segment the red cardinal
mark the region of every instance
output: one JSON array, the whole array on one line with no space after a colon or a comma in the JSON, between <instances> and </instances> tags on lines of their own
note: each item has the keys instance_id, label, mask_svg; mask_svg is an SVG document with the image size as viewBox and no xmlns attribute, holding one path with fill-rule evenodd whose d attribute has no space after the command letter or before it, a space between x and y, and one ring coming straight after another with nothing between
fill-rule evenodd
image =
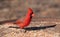
<instances>
[{"instance_id":1,"label":"red cardinal","mask_svg":"<svg viewBox=\"0 0 60 37\"><path fill-rule=\"evenodd\" d=\"M9 20L0 22L0 24L7 23L13 23L17 24L20 28L23 28L29 25L33 16L34 16L34 14L31 8L29 8L28 12L24 20L24 21L19 20L21 19L15 20ZM14 23L14 21L15 21L15 22Z\"/></svg>"},{"instance_id":2,"label":"red cardinal","mask_svg":"<svg viewBox=\"0 0 60 37\"><path fill-rule=\"evenodd\" d=\"M31 8L29 8L28 12L24 20L24 21L17 20L16 23L20 28L23 28L29 25L33 16L34 16L34 14Z\"/></svg>"}]
</instances>

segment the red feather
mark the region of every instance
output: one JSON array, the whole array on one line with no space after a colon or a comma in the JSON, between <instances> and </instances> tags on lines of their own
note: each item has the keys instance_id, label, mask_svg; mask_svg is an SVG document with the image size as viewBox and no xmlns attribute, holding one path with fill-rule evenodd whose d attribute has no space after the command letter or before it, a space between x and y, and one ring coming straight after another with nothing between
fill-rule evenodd
<instances>
[{"instance_id":1,"label":"red feather","mask_svg":"<svg viewBox=\"0 0 60 37\"><path fill-rule=\"evenodd\" d=\"M33 12L31 8L29 8L28 12L23 22L19 20L16 21L16 24L21 28L23 28L29 25L33 16L34 16Z\"/></svg>"}]
</instances>

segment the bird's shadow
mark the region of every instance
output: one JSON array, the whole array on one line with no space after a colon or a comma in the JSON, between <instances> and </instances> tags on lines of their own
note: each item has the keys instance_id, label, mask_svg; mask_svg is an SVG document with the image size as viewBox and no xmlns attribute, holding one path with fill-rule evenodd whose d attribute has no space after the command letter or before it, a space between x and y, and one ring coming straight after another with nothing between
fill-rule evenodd
<instances>
[{"instance_id":1,"label":"bird's shadow","mask_svg":"<svg viewBox=\"0 0 60 37\"><path fill-rule=\"evenodd\" d=\"M49 26L45 26L35 27L27 27L23 29L30 31L31 30L37 30L49 28L55 27L57 25L53 25ZM8 27L11 28L15 28L19 29L19 27Z\"/></svg>"},{"instance_id":2,"label":"bird's shadow","mask_svg":"<svg viewBox=\"0 0 60 37\"><path fill-rule=\"evenodd\" d=\"M37 27L33 27L23 28L26 30L37 30L49 28L55 27L57 25L53 25L49 26L43 26Z\"/></svg>"}]
</instances>

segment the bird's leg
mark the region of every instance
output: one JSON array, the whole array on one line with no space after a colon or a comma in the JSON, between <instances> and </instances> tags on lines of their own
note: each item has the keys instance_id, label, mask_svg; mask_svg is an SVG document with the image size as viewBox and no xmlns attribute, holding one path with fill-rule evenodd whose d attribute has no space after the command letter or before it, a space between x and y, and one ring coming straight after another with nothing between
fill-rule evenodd
<instances>
[{"instance_id":1,"label":"bird's leg","mask_svg":"<svg viewBox=\"0 0 60 37\"><path fill-rule=\"evenodd\" d=\"M24 29L20 29L20 32L22 32L26 33L26 30Z\"/></svg>"}]
</instances>

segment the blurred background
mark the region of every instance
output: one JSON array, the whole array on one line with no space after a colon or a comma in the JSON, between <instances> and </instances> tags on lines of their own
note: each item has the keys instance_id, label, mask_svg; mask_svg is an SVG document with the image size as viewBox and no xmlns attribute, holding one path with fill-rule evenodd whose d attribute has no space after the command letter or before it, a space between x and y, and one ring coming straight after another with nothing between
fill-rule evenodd
<instances>
[{"instance_id":1,"label":"blurred background","mask_svg":"<svg viewBox=\"0 0 60 37\"><path fill-rule=\"evenodd\" d=\"M23 17L25 17L26 13L27 15L28 8L32 8L34 13L35 13L35 17L33 18L60 18L60 0L0 0L0 21L8 20L15 19Z\"/></svg>"},{"instance_id":2,"label":"blurred background","mask_svg":"<svg viewBox=\"0 0 60 37\"><path fill-rule=\"evenodd\" d=\"M60 0L0 0L0 37L56 37L54 36L59 37L60 37ZM20 29L17 24L13 24L7 21L7 22L8 23L4 23L4 20L6 22L5 20L10 20L8 21L14 20L19 18L24 18L26 15L28 11L28 8L32 8L33 11L35 15L32 20L32 21L29 26L25 29ZM1 24L2 21L3 24ZM12 27L12 28L9 27L13 26ZM51 18L52 18L52 19L51 20ZM56 20L56 18L57 18L57 19ZM20 20L21 20L22 19L20 19ZM36 29L36 30L35 31L35 29ZM26 30L27 30L27 31L26 32Z\"/></svg>"}]
</instances>

